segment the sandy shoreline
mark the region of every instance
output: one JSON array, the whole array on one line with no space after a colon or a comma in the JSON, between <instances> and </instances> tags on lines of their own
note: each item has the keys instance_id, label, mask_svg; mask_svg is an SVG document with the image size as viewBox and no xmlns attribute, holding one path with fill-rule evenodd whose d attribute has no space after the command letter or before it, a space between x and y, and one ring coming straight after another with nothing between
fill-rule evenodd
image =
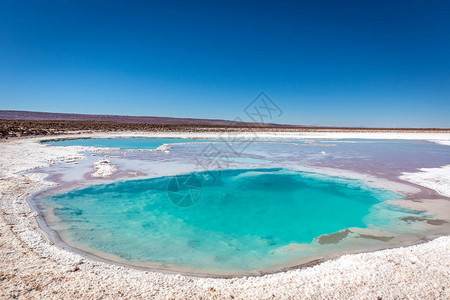
<instances>
[{"instance_id":1,"label":"sandy shoreline","mask_svg":"<svg viewBox=\"0 0 450 300\"><path fill-rule=\"evenodd\" d=\"M2 154L0 160L1 231L0 242L1 267L0 282L2 297L92 297L102 295L108 298L123 296L131 298L149 297L160 298L232 298L247 298L251 297L266 298L278 297L283 298L352 298L359 299L380 297L384 299L409 297L416 298L444 299L450 297L450 237L442 237L421 245L345 256L310 268L290 271L258 277L246 277L229 279L195 278L132 269L90 260L71 252L59 248L47 241L38 230L35 220L36 214L31 211L26 201L28 197L46 188L51 187L51 183L45 181L44 175L23 172L46 166L51 162L83 158L80 152L84 147L51 147L40 145L37 141L54 137L12 139L0 142ZM450 134L436 133L314 133L265 132L257 134L259 138L356 138L429 140L446 145L450 142ZM217 138L217 133L105 133L65 135L71 137L126 137L137 136L160 137ZM444 179L437 189L436 182L429 186L445 195L449 188ZM445 176L446 172L432 170L432 177ZM254 134L237 133L240 138ZM418 183L425 186L429 176Z\"/></svg>"}]
</instances>

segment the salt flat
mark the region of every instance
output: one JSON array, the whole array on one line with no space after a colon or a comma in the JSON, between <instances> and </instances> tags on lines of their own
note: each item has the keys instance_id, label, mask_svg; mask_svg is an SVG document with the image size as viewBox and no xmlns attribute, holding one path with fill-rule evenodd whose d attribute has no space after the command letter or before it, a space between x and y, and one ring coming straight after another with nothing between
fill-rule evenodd
<instances>
[{"instance_id":1,"label":"salt flat","mask_svg":"<svg viewBox=\"0 0 450 300\"><path fill-rule=\"evenodd\" d=\"M35 221L36 213L32 212L27 202L28 197L53 185L44 180L46 175L24 172L48 165L53 162L83 159L82 147L50 147L38 143L43 137L2 140L0 162L0 217L1 297L92 298L103 295L107 298L125 297L132 298L234 298L243 299L254 297L265 299L271 298L338 299L372 299L379 297L386 299L401 298L446 299L450 298L450 236L441 237L422 244L368 253L345 255L337 259L328 261L312 267L256 277L246 277L226 279L193 277L132 269L91 260L52 245L40 231ZM322 133L257 132L258 137L265 138L355 138L431 140L445 145L450 142L450 134L440 133L338 133ZM448 195L450 187L445 183L447 172L425 169L413 174L407 174L407 180L435 189L444 195ZM65 136L74 137L130 137L134 136L155 137L216 138L219 133L149 133L128 132L124 133L87 133ZM445 182L440 185L427 185L424 173L435 182ZM254 133L238 133L239 137L249 136Z\"/></svg>"}]
</instances>

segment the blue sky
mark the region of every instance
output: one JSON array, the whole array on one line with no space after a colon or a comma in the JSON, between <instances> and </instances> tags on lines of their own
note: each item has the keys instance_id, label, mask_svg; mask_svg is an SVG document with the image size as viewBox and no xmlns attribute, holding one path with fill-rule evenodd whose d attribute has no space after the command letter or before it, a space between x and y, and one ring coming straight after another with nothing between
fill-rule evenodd
<instances>
[{"instance_id":1,"label":"blue sky","mask_svg":"<svg viewBox=\"0 0 450 300\"><path fill-rule=\"evenodd\" d=\"M245 119L244 109L260 91L265 91L283 111L283 115L273 122L309 125L406 127L450 127L450 1L360 1L124 1L10 1L0 0L0 109L106 114L122 114L202 118Z\"/></svg>"}]
</instances>

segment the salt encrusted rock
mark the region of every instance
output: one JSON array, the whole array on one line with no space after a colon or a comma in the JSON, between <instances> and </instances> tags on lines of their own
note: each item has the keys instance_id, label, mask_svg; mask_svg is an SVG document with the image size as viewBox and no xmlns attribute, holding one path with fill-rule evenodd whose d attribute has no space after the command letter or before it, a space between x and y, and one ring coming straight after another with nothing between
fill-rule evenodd
<instances>
[{"instance_id":1,"label":"salt encrusted rock","mask_svg":"<svg viewBox=\"0 0 450 300\"><path fill-rule=\"evenodd\" d=\"M167 154L171 154L170 153L169 149L171 149L173 148L167 145L168 144L164 144L160 146L155 149L155 151L160 151Z\"/></svg>"},{"instance_id":2,"label":"salt encrusted rock","mask_svg":"<svg viewBox=\"0 0 450 300\"><path fill-rule=\"evenodd\" d=\"M109 177L113 175L117 170L117 166L111 165L109 160L105 159L101 159L94 163L94 167L96 170L96 172L91 174L92 177Z\"/></svg>"}]
</instances>

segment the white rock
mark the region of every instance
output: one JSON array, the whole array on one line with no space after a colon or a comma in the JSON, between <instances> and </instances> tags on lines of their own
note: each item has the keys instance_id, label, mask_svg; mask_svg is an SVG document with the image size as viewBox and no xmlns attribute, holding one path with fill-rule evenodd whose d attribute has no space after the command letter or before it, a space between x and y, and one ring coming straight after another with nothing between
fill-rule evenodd
<instances>
[{"instance_id":1,"label":"white rock","mask_svg":"<svg viewBox=\"0 0 450 300\"><path fill-rule=\"evenodd\" d=\"M117 166L111 165L110 161L106 159L101 159L94 163L94 167L97 171L93 173L90 175L93 177L109 177L113 175L117 170Z\"/></svg>"}]
</instances>

